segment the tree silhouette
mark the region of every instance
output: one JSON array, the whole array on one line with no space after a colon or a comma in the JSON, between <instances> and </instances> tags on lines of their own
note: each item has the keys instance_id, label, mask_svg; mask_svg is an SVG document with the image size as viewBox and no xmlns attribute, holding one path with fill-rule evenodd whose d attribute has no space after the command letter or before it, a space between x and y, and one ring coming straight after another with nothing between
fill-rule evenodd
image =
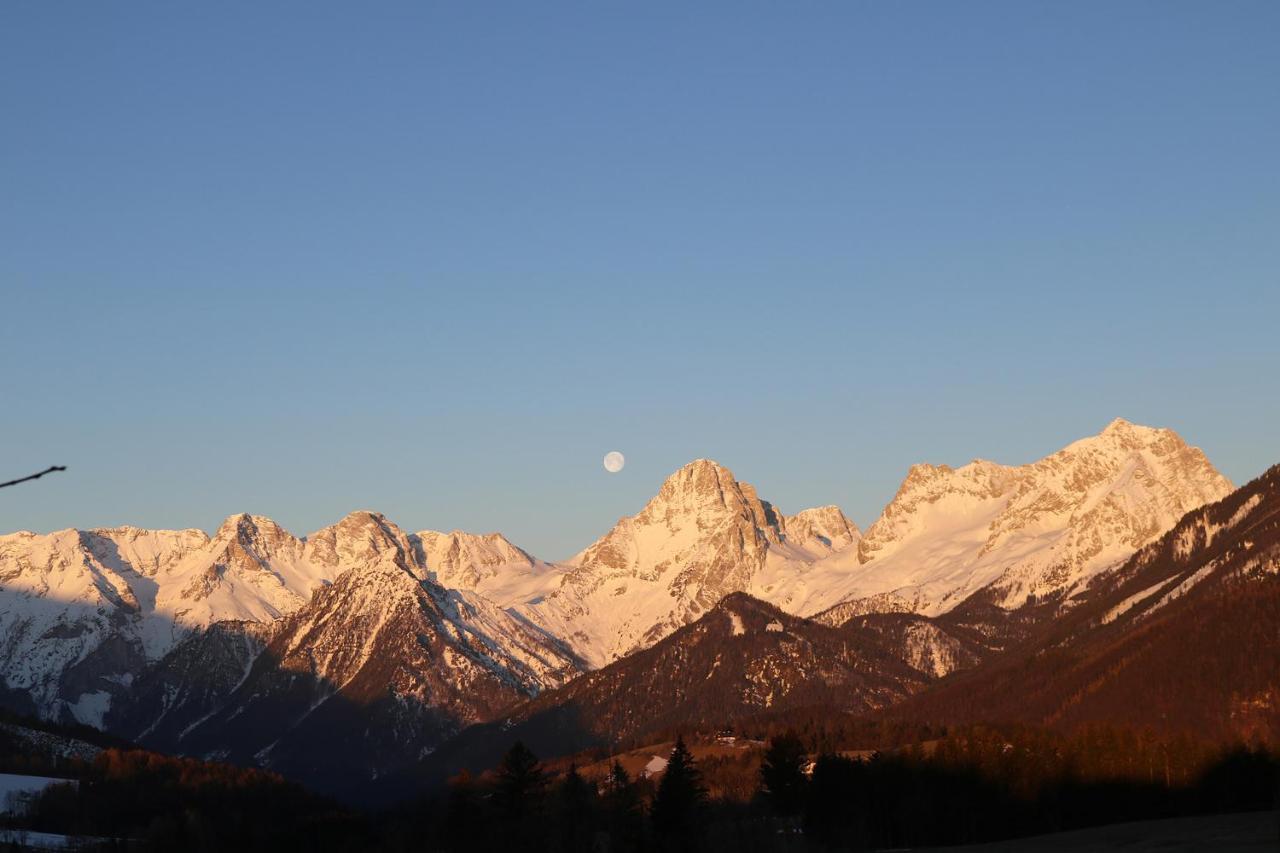
<instances>
[{"instance_id":1,"label":"tree silhouette","mask_svg":"<svg viewBox=\"0 0 1280 853\"><path fill-rule=\"evenodd\" d=\"M535 810L546 783L545 774L537 757L521 741L517 741L507 753L498 769L495 800L505 817L513 821L518 821Z\"/></svg>"},{"instance_id":2,"label":"tree silhouette","mask_svg":"<svg viewBox=\"0 0 1280 853\"><path fill-rule=\"evenodd\" d=\"M652 807L652 820L655 833L666 848L674 850L695 850L702 828L700 820L706 804L708 794L692 756L681 737L677 740L657 790Z\"/></svg>"},{"instance_id":3,"label":"tree silhouette","mask_svg":"<svg viewBox=\"0 0 1280 853\"><path fill-rule=\"evenodd\" d=\"M602 802L606 827L613 842L613 849L621 851L641 850L643 838L643 811L640 794L636 785L619 762L615 761L605 784L605 791Z\"/></svg>"},{"instance_id":4,"label":"tree silhouette","mask_svg":"<svg viewBox=\"0 0 1280 853\"><path fill-rule=\"evenodd\" d=\"M578 771L576 763L571 764L557 791L556 803L562 849L569 851L588 851L592 849L595 827L596 790L593 785L587 782Z\"/></svg>"},{"instance_id":5,"label":"tree silhouette","mask_svg":"<svg viewBox=\"0 0 1280 853\"><path fill-rule=\"evenodd\" d=\"M786 817L795 816L800 812L808 782L804 771L807 755L804 745L792 731L772 739L762 761L760 772L762 793L776 813Z\"/></svg>"}]
</instances>

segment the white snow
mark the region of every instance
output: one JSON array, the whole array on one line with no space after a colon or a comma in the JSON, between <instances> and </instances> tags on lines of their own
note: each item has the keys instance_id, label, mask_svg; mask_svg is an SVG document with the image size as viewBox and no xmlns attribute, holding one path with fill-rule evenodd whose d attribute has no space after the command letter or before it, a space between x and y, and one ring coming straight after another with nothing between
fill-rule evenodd
<instances>
[{"instance_id":1,"label":"white snow","mask_svg":"<svg viewBox=\"0 0 1280 853\"><path fill-rule=\"evenodd\" d=\"M745 628L741 616L737 613L733 611L727 611L731 622L732 636L741 636L745 634Z\"/></svg>"},{"instance_id":2,"label":"white snow","mask_svg":"<svg viewBox=\"0 0 1280 853\"><path fill-rule=\"evenodd\" d=\"M52 850L79 849L96 840L91 838L15 829L0 829L0 843L21 845L21 849L38 850Z\"/></svg>"},{"instance_id":3,"label":"white snow","mask_svg":"<svg viewBox=\"0 0 1280 853\"><path fill-rule=\"evenodd\" d=\"M97 691L89 693L82 693L76 702L67 706L78 722L98 728L102 728L104 717L110 707L112 698L110 693L103 691Z\"/></svg>"},{"instance_id":4,"label":"white snow","mask_svg":"<svg viewBox=\"0 0 1280 853\"><path fill-rule=\"evenodd\" d=\"M643 778L650 778L665 772L669 764L669 759L658 756L654 756L646 764L643 769L642 774Z\"/></svg>"}]
</instances>

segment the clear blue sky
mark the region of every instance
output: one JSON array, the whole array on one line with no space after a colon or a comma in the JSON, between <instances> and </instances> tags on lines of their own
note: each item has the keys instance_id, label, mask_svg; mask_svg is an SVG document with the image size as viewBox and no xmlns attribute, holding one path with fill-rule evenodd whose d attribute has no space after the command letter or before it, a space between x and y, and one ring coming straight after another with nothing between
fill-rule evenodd
<instances>
[{"instance_id":1,"label":"clear blue sky","mask_svg":"<svg viewBox=\"0 0 1280 853\"><path fill-rule=\"evenodd\" d=\"M0 381L0 474L17 476L59 462L69 472L0 493L0 531L119 524L210 528L236 510L268 514L302 535L356 508L378 508L406 528L498 530L546 558L565 557L641 506L671 470L699 455L719 459L786 511L836 502L864 527L874 519L912 462L1030 461L1119 417L1177 429L1239 483L1280 459L1280 3L474 3L8 3L0 10ZM627 453L627 469L610 477L599 461L610 448Z\"/></svg>"}]
</instances>

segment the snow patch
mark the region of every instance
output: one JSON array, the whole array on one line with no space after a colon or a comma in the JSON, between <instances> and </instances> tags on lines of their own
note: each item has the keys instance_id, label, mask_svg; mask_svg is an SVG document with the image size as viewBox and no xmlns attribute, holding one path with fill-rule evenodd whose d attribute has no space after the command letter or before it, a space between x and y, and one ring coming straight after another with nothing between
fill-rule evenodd
<instances>
[{"instance_id":1,"label":"snow patch","mask_svg":"<svg viewBox=\"0 0 1280 853\"><path fill-rule=\"evenodd\" d=\"M728 614L731 624L732 636L741 636L745 634L745 628L741 616L734 611L730 610Z\"/></svg>"}]
</instances>

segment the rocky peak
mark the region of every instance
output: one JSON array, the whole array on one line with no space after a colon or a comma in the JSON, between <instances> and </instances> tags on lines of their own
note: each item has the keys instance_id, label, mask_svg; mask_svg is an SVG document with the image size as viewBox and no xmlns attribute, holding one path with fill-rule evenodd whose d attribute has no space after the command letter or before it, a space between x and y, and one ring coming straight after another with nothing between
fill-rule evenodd
<instances>
[{"instance_id":1,"label":"rocky peak","mask_svg":"<svg viewBox=\"0 0 1280 853\"><path fill-rule=\"evenodd\" d=\"M533 557L498 533L476 534L455 530L448 533L426 530L412 535L419 561L437 582L448 588L474 589L485 580L508 570L517 571L530 571L537 562Z\"/></svg>"},{"instance_id":2,"label":"rocky peak","mask_svg":"<svg viewBox=\"0 0 1280 853\"><path fill-rule=\"evenodd\" d=\"M380 513L369 511L354 511L338 522L309 536L306 545L306 559L327 568L330 575L334 576L349 568L364 568L389 563L411 574L419 575L410 538L397 526Z\"/></svg>"},{"instance_id":3,"label":"rocky peak","mask_svg":"<svg viewBox=\"0 0 1280 853\"><path fill-rule=\"evenodd\" d=\"M967 511L978 504L998 498L1008 492L1018 479L1018 469L982 459L976 459L958 469L947 465L913 464L894 497L858 543L859 562L867 563L903 539L920 532L924 525L922 510L931 508Z\"/></svg>"},{"instance_id":4,"label":"rocky peak","mask_svg":"<svg viewBox=\"0 0 1280 853\"><path fill-rule=\"evenodd\" d=\"M284 548L292 548L299 545L300 541L270 518L243 513L228 517L220 526L212 539L214 545L226 548L235 547L262 561L269 559L270 555Z\"/></svg>"},{"instance_id":5,"label":"rocky peak","mask_svg":"<svg viewBox=\"0 0 1280 853\"><path fill-rule=\"evenodd\" d=\"M634 519L639 525L662 524L670 526L679 518L695 518L701 528L726 517L736 516L752 524L773 541L779 541L779 516L770 504L760 500L753 486L737 480L730 470L709 459L698 459L687 464L668 477L657 494Z\"/></svg>"},{"instance_id":6,"label":"rocky peak","mask_svg":"<svg viewBox=\"0 0 1280 853\"><path fill-rule=\"evenodd\" d=\"M785 519L785 528L788 540L802 546L815 544L836 551L855 542L862 536L859 530L844 514L837 506L829 505L803 510Z\"/></svg>"}]
</instances>

